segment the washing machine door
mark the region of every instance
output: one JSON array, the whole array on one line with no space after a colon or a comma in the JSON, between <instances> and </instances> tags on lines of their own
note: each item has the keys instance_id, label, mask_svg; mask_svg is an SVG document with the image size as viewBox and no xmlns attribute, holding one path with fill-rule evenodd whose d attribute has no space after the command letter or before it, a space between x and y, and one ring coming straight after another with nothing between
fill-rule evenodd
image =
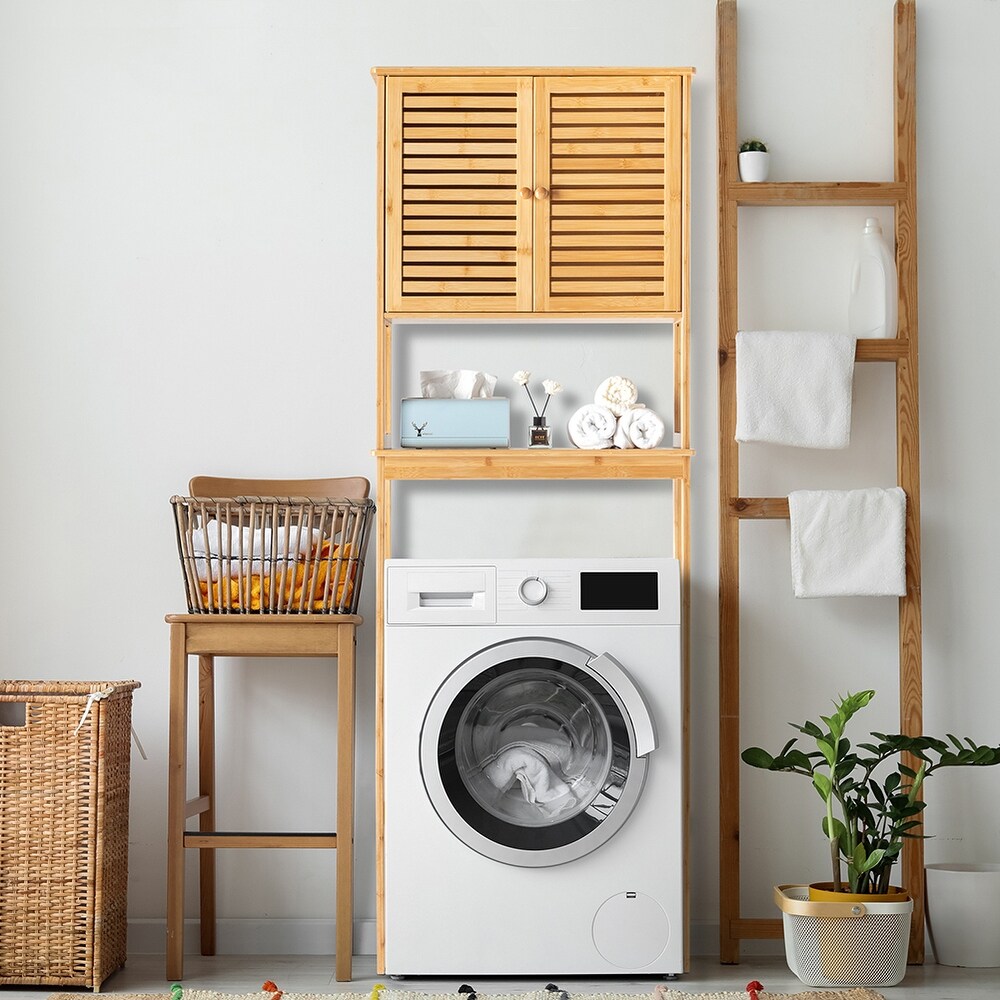
<instances>
[{"instance_id":1,"label":"washing machine door","mask_svg":"<svg viewBox=\"0 0 1000 1000\"><path fill-rule=\"evenodd\" d=\"M530 867L558 865L581 857L600 847L625 824L641 793L649 754L656 746L655 730L643 697L622 666L606 653L598 656L572 643L549 638L526 638L502 642L481 650L458 666L437 691L428 709L421 732L421 768L426 791L443 823L464 843L485 856L507 864Z\"/></svg>"}]
</instances>

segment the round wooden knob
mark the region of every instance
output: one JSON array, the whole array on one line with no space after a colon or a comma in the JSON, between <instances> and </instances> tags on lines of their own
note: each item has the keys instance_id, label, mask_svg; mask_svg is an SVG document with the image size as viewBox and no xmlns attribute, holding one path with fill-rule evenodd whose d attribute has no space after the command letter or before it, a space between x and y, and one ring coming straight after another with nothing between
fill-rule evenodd
<instances>
[{"instance_id":1,"label":"round wooden knob","mask_svg":"<svg viewBox=\"0 0 1000 1000\"><path fill-rule=\"evenodd\" d=\"M533 190L529 187L525 186L520 188L520 195L522 199L530 199L533 195Z\"/></svg>"},{"instance_id":2,"label":"round wooden knob","mask_svg":"<svg viewBox=\"0 0 1000 1000\"><path fill-rule=\"evenodd\" d=\"M538 186L534 191L534 197L538 200L546 200L549 196L549 191L546 187Z\"/></svg>"}]
</instances>

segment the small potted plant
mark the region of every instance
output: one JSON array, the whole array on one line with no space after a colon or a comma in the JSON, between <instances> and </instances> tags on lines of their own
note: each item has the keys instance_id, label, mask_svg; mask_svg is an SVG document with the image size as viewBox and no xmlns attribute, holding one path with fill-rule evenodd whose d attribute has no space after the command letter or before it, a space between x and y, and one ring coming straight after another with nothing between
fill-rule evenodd
<instances>
[{"instance_id":1,"label":"small potted plant","mask_svg":"<svg viewBox=\"0 0 1000 1000\"><path fill-rule=\"evenodd\" d=\"M769 168L769 153L765 144L761 139L752 138L743 141L740 146L738 160L741 180L745 182L761 182L767 179Z\"/></svg>"},{"instance_id":2,"label":"small potted plant","mask_svg":"<svg viewBox=\"0 0 1000 1000\"><path fill-rule=\"evenodd\" d=\"M899 935L893 945L899 978L864 985L895 985L903 976L912 902L905 888L892 886L892 871L906 838L922 837L920 816L925 806L919 795L924 781L940 768L960 766L991 766L1000 763L1000 747L981 746L968 739L871 733L871 740L853 745L844 734L851 718L870 703L876 692L867 690L840 698L831 716L820 716L823 726L811 721L792 725L815 749L800 749L797 736L786 743L775 756L759 747L747 748L741 755L745 763L764 770L783 771L808 777L823 803L821 828L830 852L831 882L810 884L808 898L831 908L830 917L892 912L892 906L900 907ZM847 981L842 968L866 968L885 963L885 955L870 960L845 959L842 939L834 950L826 948L822 929L818 938L824 973L821 981L803 980L814 986L863 985ZM774 895L788 922L789 913L803 913L800 905L785 907L781 890L802 887L777 887ZM804 978L794 964L786 925L786 951L792 971ZM877 935L858 933L857 942L876 944ZM904 753L919 761L916 771L902 761ZM843 919L830 921L831 933L839 934Z\"/></svg>"}]
</instances>

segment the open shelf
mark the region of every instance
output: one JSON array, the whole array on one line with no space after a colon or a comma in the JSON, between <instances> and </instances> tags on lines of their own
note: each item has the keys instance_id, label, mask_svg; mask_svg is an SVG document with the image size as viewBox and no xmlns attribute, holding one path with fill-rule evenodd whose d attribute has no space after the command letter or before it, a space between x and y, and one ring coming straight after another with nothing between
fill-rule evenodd
<instances>
[{"instance_id":1,"label":"open shelf","mask_svg":"<svg viewBox=\"0 0 1000 1000\"><path fill-rule=\"evenodd\" d=\"M694 453L691 449L670 448L617 450L554 449L383 449L372 453L380 460L385 477L394 480L524 479L565 480L588 479L689 479L690 460Z\"/></svg>"}]
</instances>

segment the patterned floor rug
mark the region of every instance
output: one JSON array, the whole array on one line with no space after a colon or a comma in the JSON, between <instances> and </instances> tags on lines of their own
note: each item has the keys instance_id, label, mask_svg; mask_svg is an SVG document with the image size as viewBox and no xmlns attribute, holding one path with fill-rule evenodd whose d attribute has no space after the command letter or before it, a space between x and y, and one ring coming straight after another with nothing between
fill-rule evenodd
<instances>
[{"instance_id":1,"label":"patterned floor rug","mask_svg":"<svg viewBox=\"0 0 1000 1000\"><path fill-rule=\"evenodd\" d=\"M398 990L380 986L368 992L348 992L325 994L285 992L269 981L261 991L238 994L193 989L187 990L175 984L170 993L157 994L105 993L90 994L87 1000L885 1000L883 995L864 988L783 993L769 993L757 982L749 983L747 990L724 992L695 992L670 989L660 985L648 993L598 993L578 994L554 988L537 991L505 994L477 994L467 987L455 993L436 993ZM47 1000L80 1000L80 994L54 993Z\"/></svg>"}]
</instances>

